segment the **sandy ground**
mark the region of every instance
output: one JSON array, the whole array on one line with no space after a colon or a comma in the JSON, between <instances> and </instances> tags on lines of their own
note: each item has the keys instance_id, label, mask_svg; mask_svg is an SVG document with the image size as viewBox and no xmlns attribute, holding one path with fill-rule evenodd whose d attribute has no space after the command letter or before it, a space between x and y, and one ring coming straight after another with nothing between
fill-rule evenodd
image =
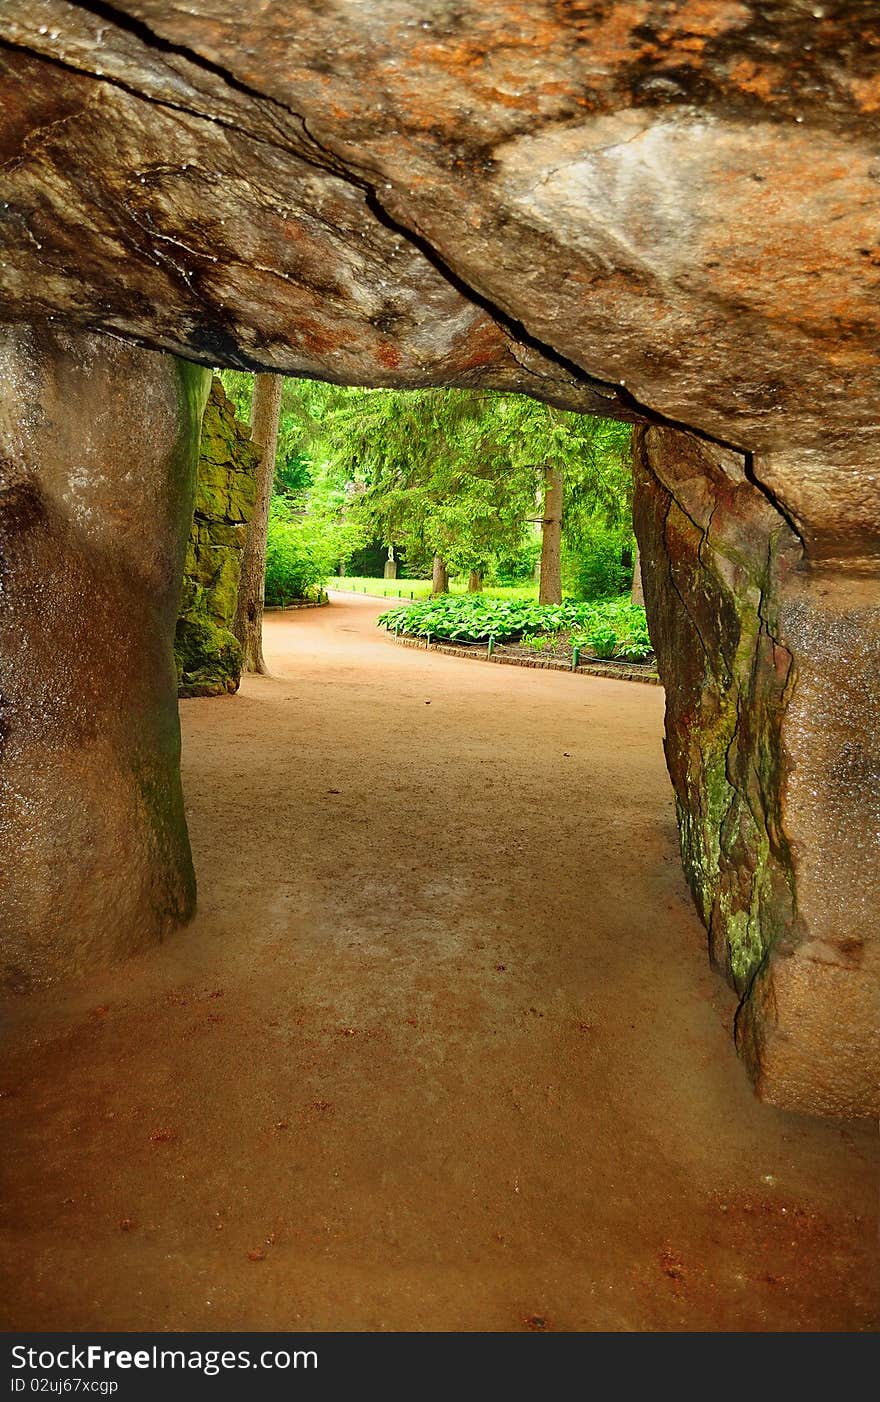
<instances>
[{"instance_id":1,"label":"sandy ground","mask_svg":"<svg viewBox=\"0 0 880 1402\"><path fill-rule=\"evenodd\" d=\"M1 1080L4 1148L2 1322L6 1328L423 1330L863 1329L877 1326L877 1139L872 1125L812 1121L756 1103L731 1046L732 996L706 966L705 939L682 880L661 744L663 695L659 688L484 664L397 648L373 627L380 603L341 597L330 608L268 617L266 632L272 678L248 679L237 698L182 703L185 781L200 888L200 915L169 944L111 973L11 1002Z\"/></svg>"}]
</instances>

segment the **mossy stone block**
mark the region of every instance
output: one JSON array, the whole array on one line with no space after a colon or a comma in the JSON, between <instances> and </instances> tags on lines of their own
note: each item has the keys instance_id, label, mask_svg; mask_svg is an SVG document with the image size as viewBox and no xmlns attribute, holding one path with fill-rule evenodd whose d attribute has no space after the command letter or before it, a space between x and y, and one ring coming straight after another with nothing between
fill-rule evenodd
<instances>
[{"instance_id":1,"label":"mossy stone block","mask_svg":"<svg viewBox=\"0 0 880 1402\"><path fill-rule=\"evenodd\" d=\"M237 690L241 661L239 646L229 629L234 616L246 530L255 506L258 453L250 439L248 427L238 420L218 378L214 379L203 421L194 514L187 550L180 597L176 648L180 695L217 695Z\"/></svg>"},{"instance_id":2,"label":"mossy stone block","mask_svg":"<svg viewBox=\"0 0 880 1402\"><path fill-rule=\"evenodd\" d=\"M242 655L241 648L232 634L206 618L194 619L179 619L175 639L175 655L178 672L178 695L183 696L202 696L235 693L240 682Z\"/></svg>"},{"instance_id":3,"label":"mossy stone block","mask_svg":"<svg viewBox=\"0 0 880 1402\"><path fill-rule=\"evenodd\" d=\"M246 523L250 521L256 503L257 487L255 476L241 472L236 472L229 485L229 495L228 518L232 521Z\"/></svg>"},{"instance_id":4,"label":"mossy stone block","mask_svg":"<svg viewBox=\"0 0 880 1402\"><path fill-rule=\"evenodd\" d=\"M243 551L247 528L244 523L211 522L204 525L204 535L208 543L212 545L233 549L239 552Z\"/></svg>"},{"instance_id":5,"label":"mossy stone block","mask_svg":"<svg viewBox=\"0 0 880 1402\"><path fill-rule=\"evenodd\" d=\"M196 515L205 519L218 519L222 520L226 518L229 501L229 494L225 485L219 487L203 481L199 478L197 486L195 502L195 511Z\"/></svg>"},{"instance_id":6,"label":"mossy stone block","mask_svg":"<svg viewBox=\"0 0 880 1402\"><path fill-rule=\"evenodd\" d=\"M228 627L234 618L240 574L241 562L238 552L218 547L211 552L214 564L211 585L206 592L205 607L208 614L220 623Z\"/></svg>"}]
</instances>

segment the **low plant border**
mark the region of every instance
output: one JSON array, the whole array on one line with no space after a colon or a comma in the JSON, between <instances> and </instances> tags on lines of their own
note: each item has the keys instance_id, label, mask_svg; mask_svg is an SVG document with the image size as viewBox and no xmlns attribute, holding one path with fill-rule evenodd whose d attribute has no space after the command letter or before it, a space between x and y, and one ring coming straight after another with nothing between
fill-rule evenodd
<instances>
[{"instance_id":1,"label":"low plant border","mask_svg":"<svg viewBox=\"0 0 880 1402\"><path fill-rule=\"evenodd\" d=\"M325 586L326 590L342 595L349 595L369 599L375 599L392 604L397 600L404 604L410 602L424 602L427 600L415 600L414 591L410 590L408 597L401 594L380 594L358 589L345 589L329 584Z\"/></svg>"},{"instance_id":2,"label":"low plant border","mask_svg":"<svg viewBox=\"0 0 880 1402\"><path fill-rule=\"evenodd\" d=\"M325 598L317 601L309 600L294 601L287 605L264 605L264 612L276 612L297 610L301 609L322 607L327 606L330 602L329 598Z\"/></svg>"},{"instance_id":3,"label":"low plant border","mask_svg":"<svg viewBox=\"0 0 880 1402\"><path fill-rule=\"evenodd\" d=\"M577 668L564 661L542 657L528 658L509 655L494 649L490 652L488 648L478 650L475 646L463 647L448 643L428 642L423 638L394 634L390 629L384 628L385 636L399 646L439 652L446 655L534 669L552 670L603 677L652 685L662 685L659 675L654 671L624 663L610 664L599 659L579 661Z\"/></svg>"}]
</instances>

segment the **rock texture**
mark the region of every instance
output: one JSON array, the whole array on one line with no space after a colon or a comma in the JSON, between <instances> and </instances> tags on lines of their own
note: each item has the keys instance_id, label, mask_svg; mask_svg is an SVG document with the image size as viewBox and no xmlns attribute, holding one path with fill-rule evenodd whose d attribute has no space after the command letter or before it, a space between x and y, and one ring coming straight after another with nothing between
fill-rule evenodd
<instances>
[{"instance_id":1,"label":"rock texture","mask_svg":"<svg viewBox=\"0 0 880 1402\"><path fill-rule=\"evenodd\" d=\"M709 933L711 958L744 995L738 1019L738 1043L761 1094L788 1107L843 1115L880 1114L880 953L875 916L880 900L877 836L880 824L878 616L880 603L876 581L858 571L803 571L803 543L751 481L742 457L675 431L651 428L638 434L636 507L651 631L667 696L667 759L676 794L684 866Z\"/></svg>"},{"instance_id":2,"label":"rock texture","mask_svg":"<svg viewBox=\"0 0 880 1402\"><path fill-rule=\"evenodd\" d=\"M296 17L278 1L254 9L219 0L178 7L163 0L130 0L100 13L56 0L8 0L1 25L10 44L4 90L14 113L6 141L14 163L8 192L6 298L24 316L48 308L190 354L376 382L555 380L563 357L621 399L753 450L812 441L817 420L832 418L838 430L870 431L875 420L878 283L876 136L880 107L876 71L880 32L870 4L647 2L580 5L551 0L442 0L428 12L414 0L307 6Z\"/></svg>"},{"instance_id":3,"label":"rock texture","mask_svg":"<svg viewBox=\"0 0 880 1402\"><path fill-rule=\"evenodd\" d=\"M7 327L0 340L0 566L0 670L2 777L0 796L0 978L20 988L121 957L159 938L192 912L196 895L179 778L179 733L172 643L184 549L191 509L198 435L208 376L192 365L89 334Z\"/></svg>"},{"instance_id":4,"label":"rock texture","mask_svg":"<svg viewBox=\"0 0 880 1402\"><path fill-rule=\"evenodd\" d=\"M523 389L554 402L647 423L640 533L656 581L647 590L670 694L669 758L680 806L685 857L717 958L745 992L739 1038L763 1093L792 1105L840 1111L876 1106L876 1081L865 1041L877 988L868 897L878 867L877 760L872 738L877 662L880 529L876 428L880 367L880 184L876 151L880 112L880 22L868 1L658 0L582 4L559 0L440 0L428 9L412 0L340 0L332 6L138 0L88 7L51 0L8 0L0 19L4 189L0 220L0 313L11 321L100 331L201 362L311 374L361 384L456 384ZM848 1044L825 1037L835 1021L854 1030Z\"/></svg>"},{"instance_id":5,"label":"rock texture","mask_svg":"<svg viewBox=\"0 0 880 1402\"><path fill-rule=\"evenodd\" d=\"M234 408L219 378L214 376L202 423L194 513L186 554L175 639L175 654L178 671L178 695L184 697L220 695L237 691L240 681L242 657L240 645L230 629L234 618L245 533L254 508L258 454L250 440L249 429L236 418Z\"/></svg>"}]
</instances>

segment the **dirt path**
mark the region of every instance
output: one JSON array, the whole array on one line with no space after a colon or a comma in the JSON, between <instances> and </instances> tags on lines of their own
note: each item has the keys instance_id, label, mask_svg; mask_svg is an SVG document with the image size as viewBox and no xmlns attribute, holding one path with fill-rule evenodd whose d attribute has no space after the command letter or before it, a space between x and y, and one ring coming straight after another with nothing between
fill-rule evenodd
<instances>
[{"instance_id":1,"label":"dirt path","mask_svg":"<svg viewBox=\"0 0 880 1402\"><path fill-rule=\"evenodd\" d=\"M109 975L12 1003L3 1089L5 1327L215 1329L862 1329L877 1323L877 1144L872 1126L809 1121L756 1103L729 1042L733 999L706 966L705 939L683 884L661 746L663 694L658 688L487 665L395 648L372 625L382 604L345 597L326 609L268 617L266 642L274 677L248 680L238 698L183 703L186 790L202 900L196 922L171 942Z\"/></svg>"}]
</instances>

